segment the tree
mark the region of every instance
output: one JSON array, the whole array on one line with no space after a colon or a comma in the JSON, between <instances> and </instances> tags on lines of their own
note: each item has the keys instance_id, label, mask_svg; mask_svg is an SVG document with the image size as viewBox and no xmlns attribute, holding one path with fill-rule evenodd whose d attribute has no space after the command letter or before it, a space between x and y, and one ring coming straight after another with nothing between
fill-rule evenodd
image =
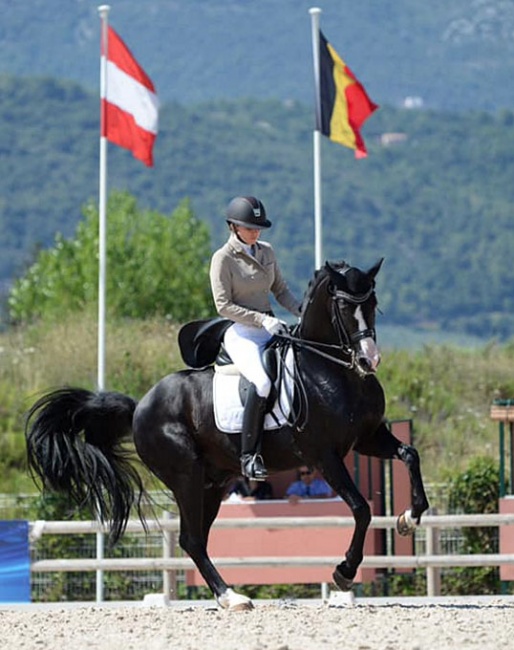
<instances>
[{"instance_id":1,"label":"tree","mask_svg":"<svg viewBox=\"0 0 514 650\"><path fill-rule=\"evenodd\" d=\"M196 318L206 318L214 313L208 278L208 267L211 251L208 227L195 218L188 200L184 200L169 217L153 211L138 210L136 199L127 193L115 192L109 198L107 209L107 264L106 299L108 315L116 317L143 318L159 314L177 323ZM68 240L58 233L53 248L40 251L35 262L21 278L16 281L9 295L10 318L15 322L29 322L37 319L50 320L63 317L67 313L92 308L96 305L98 294L98 210L91 202L82 209L84 218L79 224L74 238Z\"/></svg>"}]
</instances>

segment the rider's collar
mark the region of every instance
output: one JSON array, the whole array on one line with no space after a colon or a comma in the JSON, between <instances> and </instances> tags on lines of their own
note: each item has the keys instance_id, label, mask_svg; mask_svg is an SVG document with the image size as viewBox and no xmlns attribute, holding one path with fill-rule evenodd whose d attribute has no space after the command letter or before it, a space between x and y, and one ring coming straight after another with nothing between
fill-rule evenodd
<instances>
[{"instance_id":1,"label":"rider's collar","mask_svg":"<svg viewBox=\"0 0 514 650\"><path fill-rule=\"evenodd\" d=\"M244 243L239 239L235 233L231 233L229 241L230 244L236 252L242 253L243 252L250 256L254 257L256 252L258 248L258 242L253 247L253 254L252 251L252 246Z\"/></svg>"}]
</instances>

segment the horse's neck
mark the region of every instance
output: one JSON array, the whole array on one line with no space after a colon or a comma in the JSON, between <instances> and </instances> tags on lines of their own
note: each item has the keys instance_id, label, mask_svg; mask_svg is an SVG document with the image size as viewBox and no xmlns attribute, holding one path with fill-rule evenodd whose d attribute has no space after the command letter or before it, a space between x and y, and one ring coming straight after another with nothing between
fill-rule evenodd
<instances>
[{"instance_id":1,"label":"horse's neck","mask_svg":"<svg viewBox=\"0 0 514 650\"><path fill-rule=\"evenodd\" d=\"M329 302L327 297L323 291L323 295L314 295L311 300L306 306L305 311L302 315L301 321L298 333L300 338L327 344L337 343L337 337L332 324L330 315Z\"/></svg>"}]
</instances>

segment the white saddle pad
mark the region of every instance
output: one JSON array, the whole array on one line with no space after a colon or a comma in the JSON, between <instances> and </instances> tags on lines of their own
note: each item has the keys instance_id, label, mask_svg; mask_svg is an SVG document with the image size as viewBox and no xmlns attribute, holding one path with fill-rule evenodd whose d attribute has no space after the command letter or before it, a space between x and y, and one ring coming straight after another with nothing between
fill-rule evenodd
<instances>
[{"instance_id":1,"label":"white saddle pad","mask_svg":"<svg viewBox=\"0 0 514 650\"><path fill-rule=\"evenodd\" d=\"M241 433L244 408L241 402L239 394L239 385L240 375L234 366L224 366L219 369L216 365L213 381L213 397L215 421L218 429L227 433ZM264 426L265 430L277 429L286 424L291 408L293 396L293 378L292 374L293 360L293 355L291 347L286 354L286 372L284 372L279 395L272 410L273 416L269 413L265 415Z\"/></svg>"}]
</instances>

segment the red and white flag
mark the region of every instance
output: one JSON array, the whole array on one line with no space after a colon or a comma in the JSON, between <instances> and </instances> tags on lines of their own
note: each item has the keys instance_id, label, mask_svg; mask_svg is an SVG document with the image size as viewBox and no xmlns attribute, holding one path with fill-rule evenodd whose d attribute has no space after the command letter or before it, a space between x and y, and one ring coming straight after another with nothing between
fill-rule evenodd
<instances>
[{"instance_id":1,"label":"red and white flag","mask_svg":"<svg viewBox=\"0 0 514 650\"><path fill-rule=\"evenodd\" d=\"M137 62L123 41L112 28L108 25L106 79L106 96L101 98L102 106L101 135L114 144L130 150L134 156L148 166L153 166L152 150L158 130L158 98L152 81Z\"/></svg>"}]
</instances>

